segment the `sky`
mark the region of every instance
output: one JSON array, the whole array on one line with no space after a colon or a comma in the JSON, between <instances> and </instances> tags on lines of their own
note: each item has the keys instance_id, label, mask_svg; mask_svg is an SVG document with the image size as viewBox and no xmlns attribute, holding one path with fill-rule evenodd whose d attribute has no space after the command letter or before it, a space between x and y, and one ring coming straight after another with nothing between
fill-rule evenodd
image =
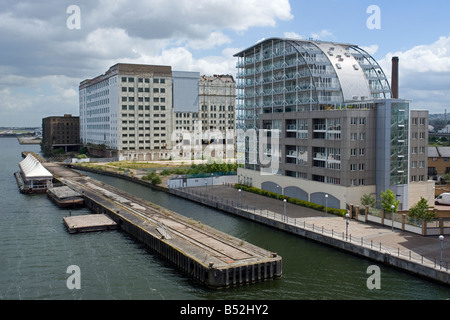
<instances>
[{"instance_id":1,"label":"sky","mask_svg":"<svg viewBox=\"0 0 450 320\"><path fill-rule=\"evenodd\" d=\"M195 71L205 75L222 74L237 74L235 53L254 45L260 40L274 37L310 39L348 43L363 47L378 61L390 80L392 56L398 56L400 60L400 98L411 100L413 109L427 109L432 114L450 111L450 1L438 0L419 1L353 0L112 0L40 0L0 0L0 127L40 127L43 117L67 114L79 115L78 88L81 81L103 74L115 63L134 63L172 66L175 71Z\"/></svg>"}]
</instances>

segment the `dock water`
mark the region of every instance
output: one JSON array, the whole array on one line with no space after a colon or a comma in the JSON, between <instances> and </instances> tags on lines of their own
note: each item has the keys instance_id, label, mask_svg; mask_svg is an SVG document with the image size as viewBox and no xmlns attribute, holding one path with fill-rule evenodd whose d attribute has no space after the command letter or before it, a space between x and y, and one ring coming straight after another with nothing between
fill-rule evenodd
<instances>
[{"instance_id":1,"label":"dock water","mask_svg":"<svg viewBox=\"0 0 450 320\"><path fill-rule=\"evenodd\" d=\"M196 282L211 288L220 288L257 282L282 277L282 258L275 253L268 251L204 225L200 222L188 218L133 196L123 191L90 178L58 164L49 163L45 166L54 175L55 179L83 195L85 205L95 213L107 216L116 223L118 228L129 234L178 268Z\"/></svg>"}]
</instances>

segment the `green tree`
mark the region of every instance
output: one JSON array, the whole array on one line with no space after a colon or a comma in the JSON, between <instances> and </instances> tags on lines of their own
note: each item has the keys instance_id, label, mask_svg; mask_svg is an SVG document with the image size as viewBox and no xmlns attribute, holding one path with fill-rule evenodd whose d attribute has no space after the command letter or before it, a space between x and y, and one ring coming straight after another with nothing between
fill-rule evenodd
<instances>
[{"instance_id":1,"label":"green tree","mask_svg":"<svg viewBox=\"0 0 450 320\"><path fill-rule=\"evenodd\" d=\"M408 215L410 218L419 220L420 221L424 220L427 221L431 221L435 220L436 217L434 213L435 212L429 211L429 206L427 200L422 197L421 197L420 201L409 210Z\"/></svg>"},{"instance_id":2,"label":"green tree","mask_svg":"<svg viewBox=\"0 0 450 320\"><path fill-rule=\"evenodd\" d=\"M450 173L446 173L443 177L443 179L447 185L448 184L450 183Z\"/></svg>"},{"instance_id":3,"label":"green tree","mask_svg":"<svg viewBox=\"0 0 450 320\"><path fill-rule=\"evenodd\" d=\"M376 206L376 201L375 197L372 196L368 194L364 194L361 198L360 200L362 205L365 206L372 207L372 208Z\"/></svg>"},{"instance_id":4,"label":"green tree","mask_svg":"<svg viewBox=\"0 0 450 320\"><path fill-rule=\"evenodd\" d=\"M396 212L398 211L398 207L400 203L400 201L396 200L395 194L389 189L384 192L381 192L381 200L382 208L383 208L385 212L391 212L392 210L392 205L394 205L394 212Z\"/></svg>"},{"instance_id":5,"label":"green tree","mask_svg":"<svg viewBox=\"0 0 450 320\"><path fill-rule=\"evenodd\" d=\"M155 173L155 172L151 172L146 175L142 177L143 180L148 181L153 185L161 184L162 181L158 174Z\"/></svg>"}]
</instances>

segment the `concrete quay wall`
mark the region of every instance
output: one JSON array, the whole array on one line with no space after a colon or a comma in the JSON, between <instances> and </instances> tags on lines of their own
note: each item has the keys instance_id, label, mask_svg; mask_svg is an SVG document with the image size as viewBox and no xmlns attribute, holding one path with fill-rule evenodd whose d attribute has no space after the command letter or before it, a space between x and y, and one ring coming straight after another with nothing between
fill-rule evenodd
<instances>
[{"instance_id":1,"label":"concrete quay wall","mask_svg":"<svg viewBox=\"0 0 450 320\"><path fill-rule=\"evenodd\" d=\"M283 217L277 214L271 215L272 214L263 215L237 207L233 205L226 204L191 193L186 193L177 189L169 189L168 192L179 197L200 203L207 206L260 223L293 234L357 255L390 266L436 281L446 284L450 284L450 273L442 269L418 263L405 258L396 256L381 249L357 244L351 241L346 240L343 234L328 235L320 232L320 229L316 231L309 229L302 224L294 224L283 221Z\"/></svg>"},{"instance_id":2,"label":"concrete quay wall","mask_svg":"<svg viewBox=\"0 0 450 320\"><path fill-rule=\"evenodd\" d=\"M79 168L83 170L122 178L154 188L161 191L168 192L179 197L192 201L235 215L281 230L348 252L398 269L404 271L435 281L445 284L450 284L450 276L449 272L429 265L425 265L400 256L396 256L379 248L373 248L369 246L359 245L353 242L344 240L344 237L329 236L318 231L311 230L301 225L297 225L284 222L279 217L267 215L266 216L238 208L236 203L233 205L220 202L213 199L190 193L186 193L179 189L170 189L159 186L154 186L137 178L125 176L121 174L88 168Z\"/></svg>"}]
</instances>

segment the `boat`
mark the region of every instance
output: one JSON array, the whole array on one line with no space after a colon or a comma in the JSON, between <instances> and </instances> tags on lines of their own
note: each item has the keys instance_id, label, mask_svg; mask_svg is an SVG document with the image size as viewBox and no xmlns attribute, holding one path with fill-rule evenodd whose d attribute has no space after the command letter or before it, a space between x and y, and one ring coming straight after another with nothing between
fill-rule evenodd
<instances>
[{"instance_id":1,"label":"boat","mask_svg":"<svg viewBox=\"0 0 450 320\"><path fill-rule=\"evenodd\" d=\"M84 199L81 193L74 190L67 186L56 187L48 188L47 193L48 197L60 207L75 207L84 205Z\"/></svg>"}]
</instances>

